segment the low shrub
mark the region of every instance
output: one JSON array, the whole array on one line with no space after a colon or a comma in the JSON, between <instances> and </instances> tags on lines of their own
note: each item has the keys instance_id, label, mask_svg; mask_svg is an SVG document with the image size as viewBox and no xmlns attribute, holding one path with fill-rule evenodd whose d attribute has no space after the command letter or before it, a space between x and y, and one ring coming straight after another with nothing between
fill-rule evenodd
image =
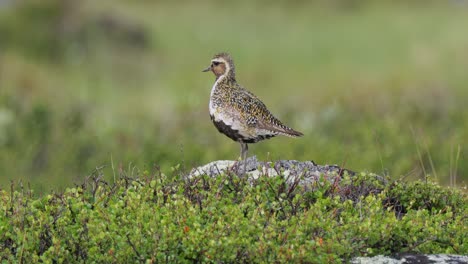
<instances>
[{"instance_id":1,"label":"low shrub","mask_svg":"<svg viewBox=\"0 0 468 264\"><path fill-rule=\"evenodd\" d=\"M139 177L131 178L121 174L114 183L105 182L100 171L87 178L85 183L60 193L53 193L37 198L27 189L0 190L0 260L8 262L34 262L57 263L92 262L108 263L205 262L310 262L315 263L347 261L354 257L407 252L468 254L468 211L466 194L454 189L447 189L431 182L407 182L371 183L375 188L354 196L345 196L349 191L356 192L372 178L365 173L345 177L338 185L325 181L319 181L307 186L287 184L283 177L262 177L253 183L242 177L231 174L212 178L208 176L189 178L177 172L166 176L155 169L155 173L142 172Z\"/></svg>"}]
</instances>

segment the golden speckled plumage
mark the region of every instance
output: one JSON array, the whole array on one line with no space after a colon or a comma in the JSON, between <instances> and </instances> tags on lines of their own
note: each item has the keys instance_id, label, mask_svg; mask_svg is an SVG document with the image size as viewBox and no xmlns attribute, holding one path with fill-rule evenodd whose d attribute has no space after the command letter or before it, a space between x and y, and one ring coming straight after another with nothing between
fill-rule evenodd
<instances>
[{"instance_id":1,"label":"golden speckled plumage","mask_svg":"<svg viewBox=\"0 0 468 264\"><path fill-rule=\"evenodd\" d=\"M279 135L294 137L302 136L303 134L286 126L278 119L272 115L265 105L260 99L237 83L235 76L235 70L233 61L230 55L226 53L219 53L213 57L211 65L203 71L212 71L216 77L216 81L212 89L210 99L210 115L212 120L219 131L234 140L241 144L241 158L245 160L247 153L247 143L253 143Z\"/></svg>"}]
</instances>

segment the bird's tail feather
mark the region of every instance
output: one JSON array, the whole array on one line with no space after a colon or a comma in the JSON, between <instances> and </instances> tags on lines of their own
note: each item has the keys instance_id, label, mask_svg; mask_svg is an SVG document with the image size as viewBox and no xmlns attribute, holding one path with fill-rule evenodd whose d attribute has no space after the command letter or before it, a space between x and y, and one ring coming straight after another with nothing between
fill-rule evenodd
<instances>
[{"instance_id":1,"label":"bird's tail feather","mask_svg":"<svg viewBox=\"0 0 468 264\"><path fill-rule=\"evenodd\" d=\"M276 124L269 123L263 122L260 121L258 125L259 125L259 129L260 128L274 132L285 136L292 137L294 138L303 136L303 133L302 133L284 125L278 120L277 120Z\"/></svg>"},{"instance_id":2,"label":"bird's tail feather","mask_svg":"<svg viewBox=\"0 0 468 264\"><path fill-rule=\"evenodd\" d=\"M285 126L277 129L272 130L276 132L277 132L282 135L290 137L295 138L303 136L303 133L302 133L291 128Z\"/></svg>"}]
</instances>

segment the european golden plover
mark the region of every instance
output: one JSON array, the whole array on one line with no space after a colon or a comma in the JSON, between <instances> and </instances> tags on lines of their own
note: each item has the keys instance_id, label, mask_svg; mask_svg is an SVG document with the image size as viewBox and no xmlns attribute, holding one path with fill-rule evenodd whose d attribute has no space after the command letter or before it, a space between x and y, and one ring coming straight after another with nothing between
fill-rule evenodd
<instances>
[{"instance_id":1,"label":"european golden plover","mask_svg":"<svg viewBox=\"0 0 468 264\"><path fill-rule=\"evenodd\" d=\"M211 65L202 72L212 71L217 78L212 88L209 103L209 110L211 119L218 131L235 141L240 143L241 147L241 159L245 159L247 155L249 143L255 143L259 141L281 135L292 137L301 137L303 134L288 127L270 113L264 103L253 94L237 83L235 73L234 63L231 57L228 53L219 53L214 56L211 61Z\"/></svg>"}]
</instances>

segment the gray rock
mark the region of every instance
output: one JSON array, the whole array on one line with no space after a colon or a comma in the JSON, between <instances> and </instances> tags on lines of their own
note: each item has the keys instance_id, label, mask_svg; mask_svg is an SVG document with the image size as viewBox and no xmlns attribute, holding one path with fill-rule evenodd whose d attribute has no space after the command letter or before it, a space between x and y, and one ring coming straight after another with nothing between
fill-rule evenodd
<instances>
[{"instance_id":1,"label":"gray rock","mask_svg":"<svg viewBox=\"0 0 468 264\"><path fill-rule=\"evenodd\" d=\"M365 173L366 181L355 181L356 173L350 170L342 168L336 165L319 165L312 161L282 160L271 162L272 161L264 162L260 161L254 156L242 161L223 160L211 162L205 165L192 169L186 177L189 179L203 175L207 175L211 177L216 177L222 174L229 174L247 178L252 185L261 177L271 177L281 175L285 178L285 182L292 190L298 188L303 192L313 192L322 186L326 181L341 186L335 190L334 194L340 196L342 200L346 200L359 201L361 196L366 196L371 193L380 193L387 182L386 178L380 176L375 174ZM350 175L349 180L342 180L344 175Z\"/></svg>"},{"instance_id":2,"label":"gray rock","mask_svg":"<svg viewBox=\"0 0 468 264\"><path fill-rule=\"evenodd\" d=\"M404 254L400 254L393 257L384 256L366 257L359 257L352 260L351 263L358 264L416 264L435 263L458 264L464 264L468 263L468 257L466 256L457 255L435 254L428 255L420 254L412 254L406 253Z\"/></svg>"},{"instance_id":3,"label":"gray rock","mask_svg":"<svg viewBox=\"0 0 468 264\"><path fill-rule=\"evenodd\" d=\"M240 176L246 175L251 180L255 180L262 176L269 176L267 177L282 175L289 181L295 180L297 175L301 177L301 183L304 184L317 181L321 175L326 177L328 180L332 180L346 173L353 176L355 172L345 169L343 169L336 165L318 165L312 161L282 160L274 162L262 162L257 160L256 156L252 156L243 161L222 160L211 162L205 165L192 169L189 174L189 178L196 176L206 175L213 177L223 174L233 173Z\"/></svg>"}]
</instances>

